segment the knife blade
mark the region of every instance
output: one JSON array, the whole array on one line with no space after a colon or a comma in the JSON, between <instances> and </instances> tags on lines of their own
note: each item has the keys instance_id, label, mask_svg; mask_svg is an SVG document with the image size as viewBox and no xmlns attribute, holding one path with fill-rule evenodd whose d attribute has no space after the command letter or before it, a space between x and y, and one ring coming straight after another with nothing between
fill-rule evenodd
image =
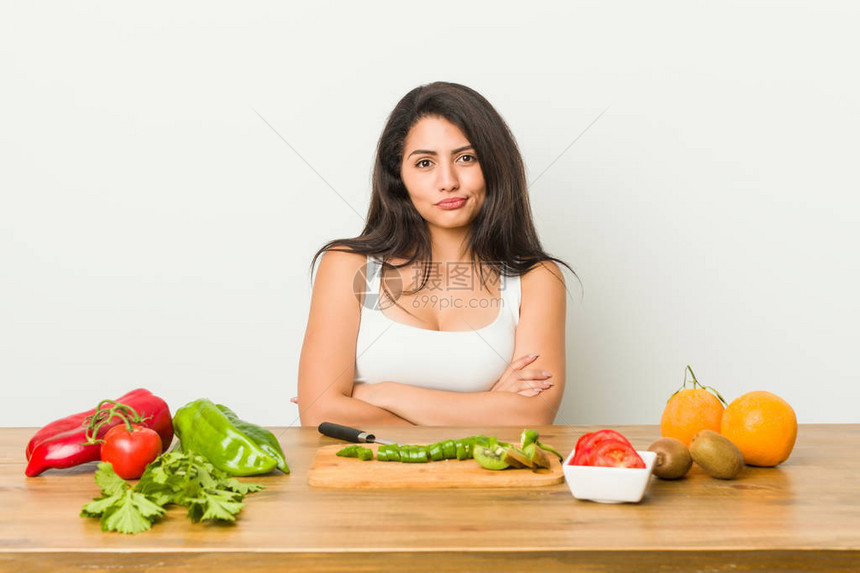
<instances>
[{"instance_id":1,"label":"knife blade","mask_svg":"<svg viewBox=\"0 0 860 573\"><path fill-rule=\"evenodd\" d=\"M358 429L329 422L322 422L318 427L318 431L322 434L330 437L356 443L376 443L386 445L395 444L396 442L387 440L379 439L373 434Z\"/></svg>"}]
</instances>

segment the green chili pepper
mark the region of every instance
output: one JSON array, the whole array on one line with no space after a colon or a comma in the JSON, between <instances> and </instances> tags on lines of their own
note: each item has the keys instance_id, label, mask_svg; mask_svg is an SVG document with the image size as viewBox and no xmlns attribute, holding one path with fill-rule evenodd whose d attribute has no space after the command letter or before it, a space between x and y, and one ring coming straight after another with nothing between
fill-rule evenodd
<instances>
[{"instance_id":1,"label":"green chili pepper","mask_svg":"<svg viewBox=\"0 0 860 573\"><path fill-rule=\"evenodd\" d=\"M559 461L563 461L564 457L557 451L551 447L544 444L540 442L536 442L537 446L546 451L550 452L558 457Z\"/></svg>"},{"instance_id":2,"label":"green chili pepper","mask_svg":"<svg viewBox=\"0 0 860 573\"><path fill-rule=\"evenodd\" d=\"M483 435L476 435L472 437L472 442L473 446L478 445L485 447L489 447L494 446L497 440L495 437L491 438Z\"/></svg>"},{"instance_id":3,"label":"green chili pepper","mask_svg":"<svg viewBox=\"0 0 860 573\"><path fill-rule=\"evenodd\" d=\"M445 457L442 443L434 443L427 447L429 455L432 461L442 461Z\"/></svg>"},{"instance_id":4,"label":"green chili pepper","mask_svg":"<svg viewBox=\"0 0 860 573\"><path fill-rule=\"evenodd\" d=\"M449 439L442 442L443 455L445 459L452 459L456 458L456 446L454 441Z\"/></svg>"},{"instance_id":5,"label":"green chili pepper","mask_svg":"<svg viewBox=\"0 0 860 573\"><path fill-rule=\"evenodd\" d=\"M356 451L358 447L357 445L349 445L339 450L336 454L337 456L346 457L357 457Z\"/></svg>"},{"instance_id":6,"label":"green chili pepper","mask_svg":"<svg viewBox=\"0 0 860 573\"><path fill-rule=\"evenodd\" d=\"M428 463L430 460L427 450L425 448L418 446L407 446L401 446L401 463Z\"/></svg>"},{"instance_id":7,"label":"green chili pepper","mask_svg":"<svg viewBox=\"0 0 860 573\"><path fill-rule=\"evenodd\" d=\"M476 440L474 436L462 439L465 449L465 459L473 459L473 450Z\"/></svg>"},{"instance_id":8,"label":"green chili pepper","mask_svg":"<svg viewBox=\"0 0 860 573\"><path fill-rule=\"evenodd\" d=\"M545 451L547 451L553 454L557 457L559 461L563 461L564 457L557 451L551 447L542 443L542 442L536 440L535 442L536 446Z\"/></svg>"},{"instance_id":9,"label":"green chili pepper","mask_svg":"<svg viewBox=\"0 0 860 573\"><path fill-rule=\"evenodd\" d=\"M365 461L373 459L373 451L367 448L357 445L350 445L343 448L336 453L337 456L348 457L353 457Z\"/></svg>"},{"instance_id":10,"label":"green chili pepper","mask_svg":"<svg viewBox=\"0 0 860 573\"><path fill-rule=\"evenodd\" d=\"M279 460L268 453L255 439L233 423L221 409L208 399L199 399L179 408L173 419L175 434L179 437L183 451L192 451L200 454L209 460L215 467L235 476L244 476L268 473L278 467Z\"/></svg>"},{"instance_id":11,"label":"green chili pepper","mask_svg":"<svg viewBox=\"0 0 860 573\"><path fill-rule=\"evenodd\" d=\"M277 461L277 466L282 472L287 473L291 472L286 462L284 454L278 440L272 432L262 427L240 419L229 407L217 403L217 408L227 417L236 429L243 433Z\"/></svg>"},{"instance_id":12,"label":"green chili pepper","mask_svg":"<svg viewBox=\"0 0 860 573\"><path fill-rule=\"evenodd\" d=\"M534 458L535 452L537 448L534 442L528 444L521 449L519 451L529 458L530 460Z\"/></svg>"},{"instance_id":13,"label":"green chili pepper","mask_svg":"<svg viewBox=\"0 0 860 573\"><path fill-rule=\"evenodd\" d=\"M529 444L537 442L539 435L537 431L528 429L525 429L521 434L521 440L520 449L525 449Z\"/></svg>"},{"instance_id":14,"label":"green chili pepper","mask_svg":"<svg viewBox=\"0 0 860 573\"><path fill-rule=\"evenodd\" d=\"M463 460L468 459L466 455L466 446L461 439L455 442L456 454L456 460Z\"/></svg>"},{"instance_id":15,"label":"green chili pepper","mask_svg":"<svg viewBox=\"0 0 860 573\"><path fill-rule=\"evenodd\" d=\"M401 454L399 445L394 444L392 445L387 445L386 450L388 458L388 461L393 461L397 462L401 461Z\"/></svg>"},{"instance_id":16,"label":"green chili pepper","mask_svg":"<svg viewBox=\"0 0 860 573\"><path fill-rule=\"evenodd\" d=\"M544 444L539 441L539 435L537 431L529 429L524 429L521 435L521 442L520 449L525 450L529 444L536 444L539 448L552 453L558 457L559 461L563 461L563 456L553 448Z\"/></svg>"}]
</instances>

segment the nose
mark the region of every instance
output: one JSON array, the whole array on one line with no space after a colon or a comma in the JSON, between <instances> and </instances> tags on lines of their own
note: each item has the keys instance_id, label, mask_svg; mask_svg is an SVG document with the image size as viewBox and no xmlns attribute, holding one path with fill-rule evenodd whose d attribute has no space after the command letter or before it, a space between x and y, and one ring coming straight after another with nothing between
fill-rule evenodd
<instances>
[{"instance_id":1,"label":"nose","mask_svg":"<svg viewBox=\"0 0 860 573\"><path fill-rule=\"evenodd\" d=\"M437 170L437 186L440 191L452 191L459 188L459 183L454 165L448 162L442 162Z\"/></svg>"}]
</instances>

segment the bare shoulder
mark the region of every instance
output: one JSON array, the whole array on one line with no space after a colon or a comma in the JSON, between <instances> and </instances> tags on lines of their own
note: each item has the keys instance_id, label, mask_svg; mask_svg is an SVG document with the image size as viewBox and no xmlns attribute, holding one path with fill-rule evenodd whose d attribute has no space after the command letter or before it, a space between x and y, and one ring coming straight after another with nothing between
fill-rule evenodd
<instances>
[{"instance_id":1,"label":"bare shoulder","mask_svg":"<svg viewBox=\"0 0 860 573\"><path fill-rule=\"evenodd\" d=\"M325 252L320 259L318 275L333 276L353 275L365 266L367 259L366 255L360 254L344 247L339 247L340 250L330 250Z\"/></svg>"},{"instance_id":2,"label":"bare shoulder","mask_svg":"<svg viewBox=\"0 0 860 573\"><path fill-rule=\"evenodd\" d=\"M564 277L558 265L552 261L543 261L530 268L521 278L521 318L531 316L538 317L542 320L546 320L550 317L563 317L567 306L567 290Z\"/></svg>"},{"instance_id":3,"label":"bare shoulder","mask_svg":"<svg viewBox=\"0 0 860 573\"><path fill-rule=\"evenodd\" d=\"M550 291L565 291L565 279L558 264L553 261L546 260L536 264L525 273L521 277L524 293L537 291L544 294Z\"/></svg>"},{"instance_id":4,"label":"bare shoulder","mask_svg":"<svg viewBox=\"0 0 860 573\"><path fill-rule=\"evenodd\" d=\"M363 299L367 259L365 255L345 250L331 250L325 252L320 260L314 283L314 298L332 308L337 308L344 311L350 308L360 309Z\"/></svg>"}]
</instances>

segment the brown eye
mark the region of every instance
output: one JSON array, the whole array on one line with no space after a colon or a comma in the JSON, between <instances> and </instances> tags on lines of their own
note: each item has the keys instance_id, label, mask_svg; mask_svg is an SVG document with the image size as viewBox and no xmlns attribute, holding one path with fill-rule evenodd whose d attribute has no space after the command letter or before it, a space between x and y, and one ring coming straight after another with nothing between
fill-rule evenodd
<instances>
[{"instance_id":1,"label":"brown eye","mask_svg":"<svg viewBox=\"0 0 860 573\"><path fill-rule=\"evenodd\" d=\"M469 154L465 154L459 157L460 162L469 163L477 162L477 158L475 155Z\"/></svg>"},{"instance_id":2,"label":"brown eye","mask_svg":"<svg viewBox=\"0 0 860 573\"><path fill-rule=\"evenodd\" d=\"M428 159L422 159L416 163L416 167L422 168L426 168L430 166L432 164L430 160Z\"/></svg>"}]
</instances>

